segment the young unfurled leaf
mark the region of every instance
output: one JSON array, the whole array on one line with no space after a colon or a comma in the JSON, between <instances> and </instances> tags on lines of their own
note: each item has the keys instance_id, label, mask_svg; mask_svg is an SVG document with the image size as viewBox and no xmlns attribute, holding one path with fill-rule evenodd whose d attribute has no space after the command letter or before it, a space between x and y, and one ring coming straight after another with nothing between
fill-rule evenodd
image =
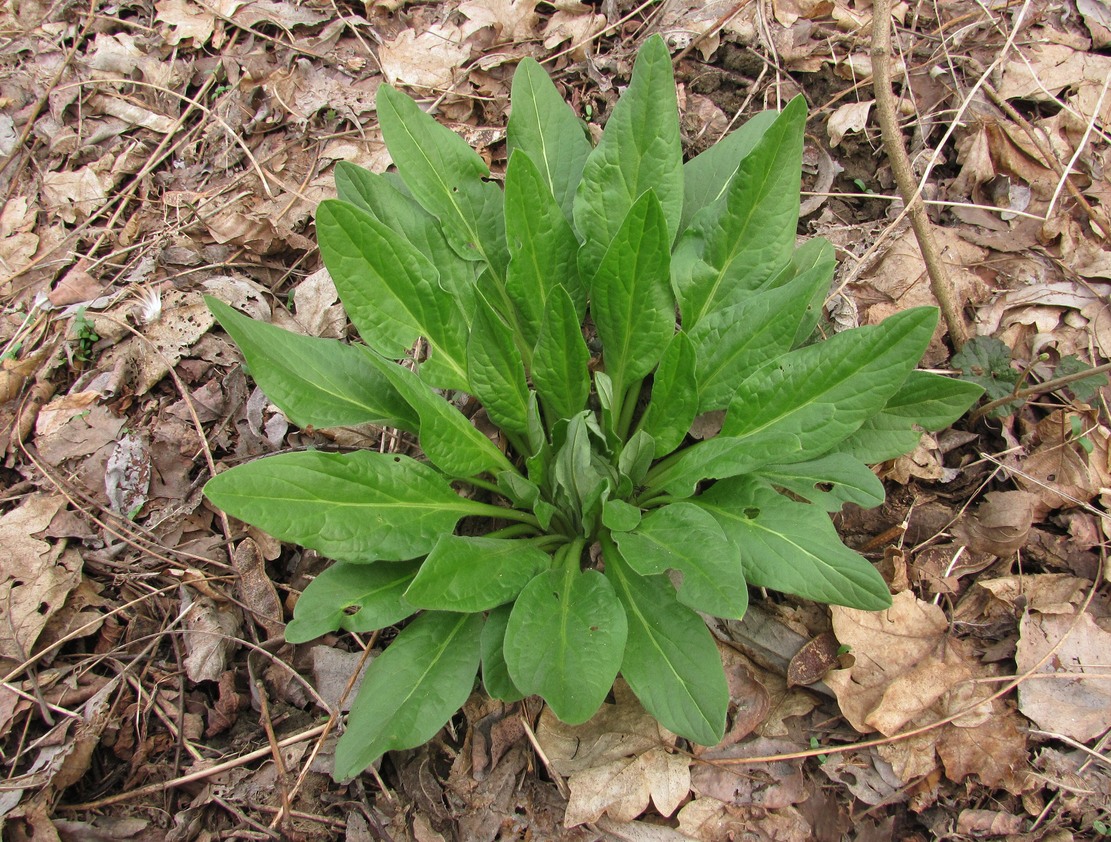
<instances>
[{"instance_id":1,"label":"young unfurled leaf","mask_svg":"<svg viewBox=\"0 0 1111 842\"><path fill-rule=\"evenodd\" d=\"M468 698L473 688L480 659L480 638L483 622L482 614L426 612L404 629L385 651L370 664L351 710L347 728L336 747L334 778L344 780L359 774L386 752L416 747L431 739Z\"/></svg>"},{"instance_id":2,"label":"young unfurled leaf","mask_svg":"<svg viewBox=\"0 0 1111 842\"><path fill-rule=\"evenodd\" d=\"M383 628L406 618L417 610L402 597L420 567L420 561L368 563L339 562L323 571L312 580L298 599L292 620L286 625L286 639L292 643L304 643L333 631L368 632Z\"/></svg>"},{"instance_id":3,"label":"young unfurled leaf","mask_svg":"<svg viewBox=\"0 0 1111 842\"><path fill-rule=\"evenodd\" d=\"M654 190L661 203L667 232L666 247L670 246L678 229L683 203L683 170L675 87L670 56L663 38L657 34L648 40L638 55L629 87L616 105L606 124L602 139L586 161L574 204L575 229L584 243L579 265L584 277L592 276L631 207L649 190Z\"/></svg>"}]
</instances>

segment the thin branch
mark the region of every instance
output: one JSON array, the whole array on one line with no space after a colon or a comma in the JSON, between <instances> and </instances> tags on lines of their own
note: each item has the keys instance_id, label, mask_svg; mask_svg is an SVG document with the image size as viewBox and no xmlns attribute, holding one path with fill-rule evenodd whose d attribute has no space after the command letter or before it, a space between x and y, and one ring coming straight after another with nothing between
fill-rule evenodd
<instances>
[{"instance_id":1,"label":"thin branch","mask_svg":"<svg viewBox=\"0 0 1111 842\"><path fill-rule=\"evenodd\" d=\"M895 100L891 83L891 23L890 0L875 0L873 7L872 59L877 118L880 124L883 147L890 162L897 187L906 204L913 229L929 275L931 290L938 303L954 346L958 351L968 339L968 331L953 292L953 288L932 232L932 227L920 197L910 160L903 143L896 113Z\"/></svg>"}]
</instances>

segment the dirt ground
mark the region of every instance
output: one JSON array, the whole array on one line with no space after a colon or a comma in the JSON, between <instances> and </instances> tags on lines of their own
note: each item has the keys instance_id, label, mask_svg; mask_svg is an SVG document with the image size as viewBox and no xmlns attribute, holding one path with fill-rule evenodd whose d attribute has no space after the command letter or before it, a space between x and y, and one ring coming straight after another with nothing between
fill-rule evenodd
<instances>
[{"instance_id":1,"label":"dirt ground","mask_svg":"<svg viewBox=\"0 0 1111 842\"><path fill-rule=\"evenodd\" d=\"M10 840L642 840L1066 840L1111 837L1111 625L1106 558L1111 476L1107 375L1082 373L1111 361L1111 144L1111 7L1106 0L897 2L891 51L873 51L873 4L867 0L724 1L334 0L11 0L0 11L0 658L0 827ZM358 668L392 636L337 634L294 648L281 636L299 592L327 561L223 517L201 498L203 482L223 467L289 447L408 447L382 429L297 430L266 400L201 300L210 293L255 316L310 335L345 338L350 327L314 244L313 214L341 160L383 171L390 163L375 119L374 92L384 81L403 88L504 172L509 79L522 56L541 59L579 115L600 131L645 37L658 31L673 49L686 151L693 156L755 113L803 95L810 106L800 236L830 238L841 261L827 310L830 331L873 322L947 292L955 304L922 365L979 379L995 402L876 471L889 488L885 506L838 516L843 539L879 564L895 596L892 610L874 614L755 593L745 621L714 622L733 701L725 742L697 752L662 735L620 684L595 720L573 729L558 723L536 698L509 707L477 695L438 737L345 784L332 781L329 760ZM939 265L928 267L891 162L892 142L906 151ZM884 138L876 112L890 102L901 130Z\"/></svg>"}]
</instances>

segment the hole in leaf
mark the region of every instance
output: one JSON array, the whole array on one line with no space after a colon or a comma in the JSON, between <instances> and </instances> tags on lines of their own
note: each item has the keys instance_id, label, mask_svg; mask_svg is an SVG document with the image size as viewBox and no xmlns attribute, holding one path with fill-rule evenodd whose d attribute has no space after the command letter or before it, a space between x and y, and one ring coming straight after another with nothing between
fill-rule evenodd
<instances>
[{"instance_id":1,"label":"hole in leaf","mask_svg":"<svg viewBox=\"0 0 1111 842\"><path fill-rule=\"evenodd\" d=\"M759 517L761 510L755 507L748 507L743 512L744 516L748 519L755 519Z\"/></svg>"},{"instance_id":2,"label":"hole in leaf","mask_svg":"<svg viewBox=\"0 0 1111 842\"><path fill-rule=\"evenodd\" d=\"M348 616L352 616L359 613L362 609L362 606L355 604L344 606L343 613Z\"/></svg>"},{"instance_id":3,"label":"hole in leaf","mask_svg":"<svg viewBox=\"0 0 1111 842\"><path fill-rule=\"evenodd\" d=\"M833 483L829 482L818 482L815 487L820 491L828 493L832 491L835 487Z\"/></svg>"}]
</instances>

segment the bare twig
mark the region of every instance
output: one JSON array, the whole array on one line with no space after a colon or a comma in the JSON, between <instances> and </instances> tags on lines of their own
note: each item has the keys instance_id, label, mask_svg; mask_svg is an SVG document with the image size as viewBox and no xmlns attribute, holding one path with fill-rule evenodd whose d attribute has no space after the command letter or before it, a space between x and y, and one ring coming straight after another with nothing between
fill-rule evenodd
<instances>
[{"instance_id":1,"label":"bare twig","mask_svg":"<svg viewBox=\"0 0 1111 842\"><path fill-rule=\"evenodd\" d=\"M1109 372L1111 372L1111 363L1106 363L1099 366L1089 369L1054 378L1033 386L1017 390L1011 394L991 401L976 410L972 416L974 420L984 416L993 410L1016 400L1021 400L1035 395L1047 393L1079 380Z\"/></svg>"},{"instance_id":2,"label":"bare twig","mask_svg":"<svg viewBox=\"0 0 1111 842\"><path fill-rule=\"evenodd\" d=\"M902 141L891 84L891 25L890 0L874 0L873 12L872 58L877 119L880 125L884 150L890 162L897 187L905 202L914 232L928 272L932 292L939 305L953 344L959 350L968 339L968 331L933 233L925 207L921 200L910 160Z\"/></svg>"}]
</instances>

